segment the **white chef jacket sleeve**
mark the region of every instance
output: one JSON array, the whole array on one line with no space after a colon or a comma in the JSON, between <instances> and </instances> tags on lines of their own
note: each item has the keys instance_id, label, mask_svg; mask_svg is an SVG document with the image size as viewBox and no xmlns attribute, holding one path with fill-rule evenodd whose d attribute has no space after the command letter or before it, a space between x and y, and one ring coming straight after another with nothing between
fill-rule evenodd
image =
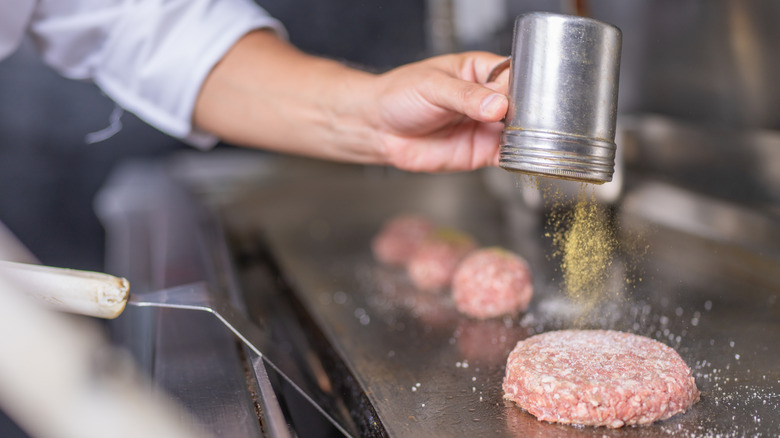
<instances>
[{"instance_id":1,"label":"white chef jacket sleeve","mask_svg":"<svg viewBox=\"0 0 780 438\"><path fill-rule=\"evenodd\" d=\"M254 29L269 28L286 38L283 25L249 0L39 0L29 28L44 60L66 77L92 80L115 102L158 129L200 148L208 148L217 143L217 137L193 127L192 118L195 102L204 80L213 67L239 38Z\"/></svg>"}]
</instances>

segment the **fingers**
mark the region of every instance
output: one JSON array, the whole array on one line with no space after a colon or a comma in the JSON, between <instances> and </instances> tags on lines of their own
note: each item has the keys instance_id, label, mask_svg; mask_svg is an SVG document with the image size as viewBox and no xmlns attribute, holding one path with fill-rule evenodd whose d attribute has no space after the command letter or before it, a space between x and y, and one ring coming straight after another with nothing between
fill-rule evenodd
<instances>
[{"instance_id":1,"label":"fingers","mask_svg":"<svg viewBox=\"0 0 780 438\"><path fill-rule=\"evenodd\" d=\"M479 84L452 77L441 75L430 79L420 90L422 97L431 103L442 108L460 113L480 122L493 122L501 120L505 116L508 106L508 101L506 96L487 87Z\"/></svg>"},{"instance_id":2,"label":"fingers","mask_svg":"<svg viewBox=\"0 0 780 438\"><path fill-rule=\"evenodd\" d=\"M509 94L508 93L508 77L510 71L506 70L499 74L495 80L487 83L485 83L485 87L505 95Z\"/></svg>"},{"instance_id":3,"label":"fingers","mask_svg":"<svg viewBox=\"0 0 780 438\"><path fill-rule=\"evenodd\" d=\"M498 93L492 93L480 101L480 111L482 118L472 117L479 121L490 122L501 120L505 115L508 108L508 101L505 95Z\"/></svg>"},{"instance_id":4,"label":"fingers","mask_svg":"<svg viewBox=\"0 0 780 438\"><path fill-rule=\"evenodd\" d=\"M473 73L465 72L465 80L473 74L476 82L484 84L488 88L502 94L506 95L508 91L509 65L509 58L503 57L498 57L494 54L481 52L471 52L462 55L467 57L466 68L472 67Z\"/></svg>"},{"instance_id":5,"label":"fingers","mask_svg":"<svg viewBox=\"0 0 780 438\"><path fill-rule=\"evenodd\" d=\"M489 75L495 68L506 61L507 57L487 52L467 52L458 55L463 70L460 76L464 79L470 79L475 82L484 83L488 82ZM498 77L507 78L504 73ZM468 70L472 70L470 73ZM500 80L496 80L498 83Z\"/></svg>"},{"instance_id":6,"label":"fingers","mask_svg":"<svg viewBox=\"0 0 780 438\"><path fill-rule=\"evenodd\" d=\"M499 138L504 126L499 123L479 123L472 121L464 121L465 123L449 127L435 136L423 137L414 137L394 135L386 135L381 137L388 155L388 163L401 169L416 172L440 172L467 171L489 166L497 166L499 161Z\"/></svg>"},{"instance_id":7,"label":"fingers","mask_svg":"<svg viewBox=\"0 0 780 438\"><path fill-rule=\"evenodd\" d=\"M485 122L492 122L501 120L505 116L508 105L508 101L506 97L508 77L508 69L487 83L491 72L494 68L506 61L506 57L486 52L468 52L454 55L447 55L431 60L439 64L440 71L448 78L436 77L432 78L429 95L425 96L433 103L447 109L458 112L478 121Z\"/></svg>"}]
</instances>

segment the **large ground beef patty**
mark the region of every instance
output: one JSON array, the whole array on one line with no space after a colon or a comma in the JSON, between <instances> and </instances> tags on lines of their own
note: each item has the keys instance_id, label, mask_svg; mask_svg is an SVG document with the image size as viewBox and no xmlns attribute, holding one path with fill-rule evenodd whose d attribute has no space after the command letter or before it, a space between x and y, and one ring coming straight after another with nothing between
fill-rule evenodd
<instances>
[{"instance_id":1,"label":"large ground beef patty","mask_svg":"<svg viewBox=\"0 0 780 438\"><path fill-rule=\"evenodd\" d=\"M486 319L506 315L511 315L523 311L527 308L533 294L533 287L530 271L527 264L523 258L517 254L499 247L491 247L474 251L461 262L455 272L452 285L453 296L456 307L460 312L478 319Z\"/></svg>"},{"instance_id":2,"label":"large ground beef patty","mask_svg":"<svg viewBox=\"0 0 780 438\"><path fill-rule=\"evenodd\" d=\"M690 369L672 348L648 338L623 332L599 330L564 330L540 334L519 342L509 356L503 386L505 398L514 402L540 420L563 423L617 428L626 425L642 425L665 419L685 411L700 398Z\"/></svg>"}]
</instances>

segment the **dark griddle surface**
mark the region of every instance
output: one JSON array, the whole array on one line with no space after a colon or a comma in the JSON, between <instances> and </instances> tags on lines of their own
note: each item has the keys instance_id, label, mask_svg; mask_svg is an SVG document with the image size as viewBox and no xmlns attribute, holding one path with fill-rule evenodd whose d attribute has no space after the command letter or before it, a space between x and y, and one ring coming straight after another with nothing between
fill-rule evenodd
<instances>
[{"instance_id":1,"label":"dark griddle surface","mask_svg":"<svg viewBox=\"0 0 780 438\"><path fill-rule=\"evenodd\" d=\"M262 227L271 251L293 290L365 390L388 434L396 437L481 436L776 436L780 428L780 279L780 267L775 260L653 224L618 209L626 246L639 236L649 250L643 257L623 257L613 265L616 290L625 290L624 298L604 307L597 317L575 325L579 311L560 294L555 264L549 260L549 243L543 237L542 216L496 200L487 190L477 173L443 176L370 175L357 171L334 171L248 195L233 205L244 223ZM536 333L584 325L590 328L613 328L649 336L675 348L693 369L703 399L689 412L650 426L615 430L574 427L543 423L502 400L501 385L506 357L516 341ZM501 244L527 257L535 277L535 294L530 310L517 318L479 322L458 315L448 297L417 293L402 273L378 266L371 257L370 240L385 219L402 212L417 212L472 234L484 245ZM626 272L642 279L633 286L622 285Z\"/></svg>"}]
</instances>

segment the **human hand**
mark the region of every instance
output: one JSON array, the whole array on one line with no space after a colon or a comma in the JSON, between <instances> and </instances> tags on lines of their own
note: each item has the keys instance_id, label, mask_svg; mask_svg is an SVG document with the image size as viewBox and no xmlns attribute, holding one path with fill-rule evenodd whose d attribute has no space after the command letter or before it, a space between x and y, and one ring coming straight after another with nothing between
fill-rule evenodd
<instances>
[{"instance_id":1,"label":"human hand","mask_svg":"<svg viewBox=\"0 0 780 438\"><path fill-rule=\"evenodd\" d=\"M501 74L495 82L484 84L492 68L505 58L494 54L482 52L469 52L431 58L397 68L377 77L373 99L371 122L388 164L405 170L429 172L469 170L498 164L499 139L503 124L499 122L506 114L508 101L505 95L507 87L507 74Z\"/></svg>"},{"instance_id":2,"label":"human hand","mask_svg":"<svg viewBox=\"0 0 780 438\"><path fill-rule=\"evenodd\" d=\"M304 54L271 32L255 31L242 38L214 68L205 81L196 103L193 118L199 128L215 134L228 143L337 161L390 165L406 170L431 172L468 170L497 164L500 132L508 104L506 93L508 75L504 73L493 83L483 85L491 69L503 60L501 56L480 52L445 55L402 66L380 75L376 75L349 68L337 62Z\"/></svg>"}]
</instances>

